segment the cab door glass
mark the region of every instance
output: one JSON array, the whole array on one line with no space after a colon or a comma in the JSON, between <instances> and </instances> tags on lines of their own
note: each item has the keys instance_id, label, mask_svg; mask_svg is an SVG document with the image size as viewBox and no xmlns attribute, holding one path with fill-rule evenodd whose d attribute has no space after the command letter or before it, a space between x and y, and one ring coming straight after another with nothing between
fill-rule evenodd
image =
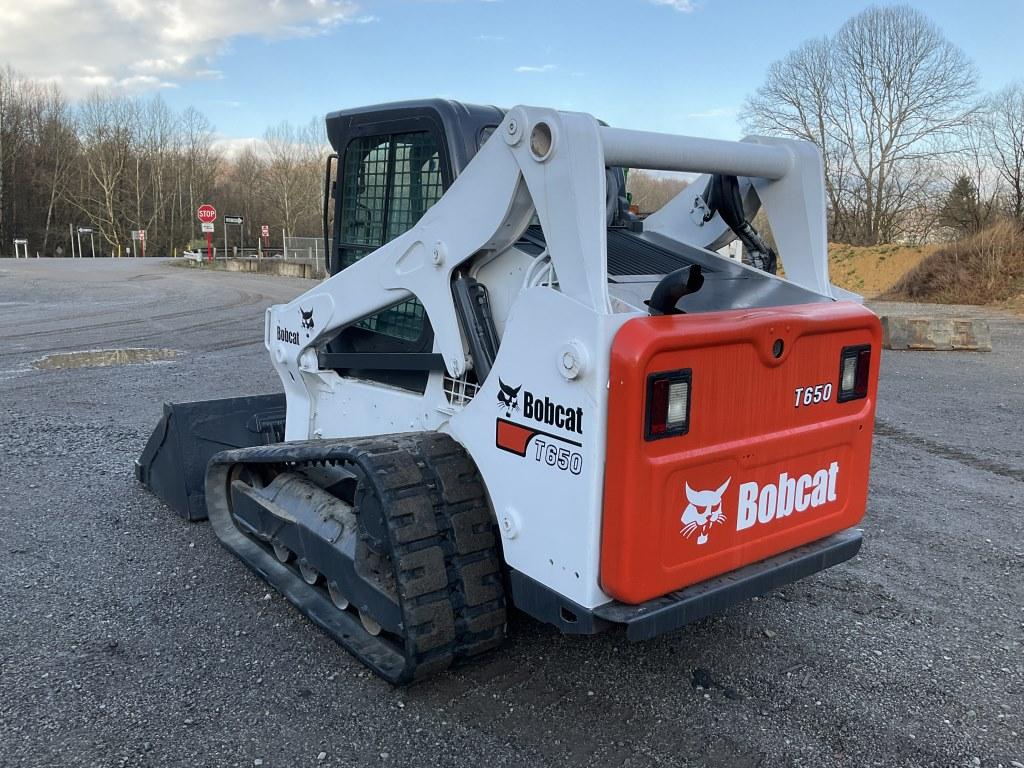
<instances>
[{"instance_id":1,"label":"cab door glass","mask_svg":"<svg viewBox=\"0 0 1024 768\"><path fill-rule=\"evenodd\" d=\"M409 230L443 194L443 179L437 140L430 131L423 131L362 138L351 141L345 152L341 187L339 256L343 268L349 266L380 246ZM411 299L360 321L358 327L408 341L419 339L425 325L423 307L417 300Z\"/></svg>"}]
</instances>

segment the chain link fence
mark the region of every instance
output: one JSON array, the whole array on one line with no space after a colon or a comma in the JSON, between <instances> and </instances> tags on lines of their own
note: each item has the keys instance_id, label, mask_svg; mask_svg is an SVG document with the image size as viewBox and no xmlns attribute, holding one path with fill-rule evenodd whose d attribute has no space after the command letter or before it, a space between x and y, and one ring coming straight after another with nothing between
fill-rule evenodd
<instances>
[{"instance_id":1,"label":"chain link fence","mask_svg":"<svg viewBox=\"0 0 1024 768\"><path fill-rule=\"evenodd\" d=\"M324 251L324 242L322 238L314 237L284 237L282 258L286 260L299 260L314 265L319 274L324 275L326 271L326 255Z\"/></svg>"}]
</instances>

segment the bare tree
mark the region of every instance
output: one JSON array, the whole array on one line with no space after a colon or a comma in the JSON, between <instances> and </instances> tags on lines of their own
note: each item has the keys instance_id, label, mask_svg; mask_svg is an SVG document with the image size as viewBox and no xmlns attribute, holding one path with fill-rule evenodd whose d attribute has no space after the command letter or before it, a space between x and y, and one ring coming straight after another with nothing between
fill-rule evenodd
<instances>
[{"instance_id":1,"label":"bare tree","mask_svg":"<svg viewBox=\"0 0 1024 768\"><path fill-rule=\"evenodd\" d=\"M972 63L921 13L904 5L868 9L850 19L833 37L807 43L770 68L765 82L745 104L743 120L751 130L815 141L822 151L835 234L847 241L870 244L899 237L907 214L921 205L914 197L930 186L916 177L925 162L943 151L938 139L957 132L976 110L971 101L978 80Z\"/></svg>"},{"instance_id":2,"label":"bare tree","mask_svg":"<svg viewBox=\"0 0 1024 768\"><path fill-rule=\"evenodd\" d=\"M6 244L15 236L25 234L14 227L16 220L15 209L17 204L12 191L18 187L19 166L24 154L24 149L28 139L26 103L31 84L8 67L0 72L0 242Z\"/></svg>"},{"instance_id":3,"label":"bare tree","mask_svg":"<svg viewBox=\"0 0 1024 768\"><path fill-rule=\"evenodd\" d=\"M46 212L42 248L44 253L48 252L54 219L59 203L65 196L72 168L78 153L78 143L71 120L67 103L59 89L52 84L44 91L40 114L40 121L38 145L43 149L37 168L37 183L40 189L46 191Z\"/></svg>"},{"instance_id":4,"label":"bare tree","mask_svg":"<svg viewBox=\"0 0 1024 768\"><path fill-rule=\"evenodd\" d=\"M657 175L637 169L630 169L627 179L627 188L631 199L631 203L637 207L641 214L649 214L658 210L687 186L687 182L680 178Z\"/></svg>"},{"instance_id":5,"label":"bare tree","mask_svg":"<svg viewBox=\"0 0 1024 768\"><path fill-rule=\"evenodd\" d=\"M248 145L227 165L225 176L220 193L227 203L243 217L244 239L251 243L255 241L259 231L253 228L265 222L267 218L261 187L266 168L266 160L253 145Z\"/></svg>"},{"instance_id":6,"label":"bare tree","mask_svg":"<svg viewBox=\"0 0 1024 768\"><path fill-rule=\"evenodd\" d=\"M216 154L213 149L213 128L206 116L189 106L182 115L182 124L186 158L186 173L188 196L188 204L185 214L191 226L191 238L196 236L195 228L196 220L193 213L213 188L218 166Z\"/></svg>"},{"instance_id":7,"label":"bare tree","mask_svg":"<svg viewBox=\"0 0 1024 768\"><path fill-rule=\"evenodd\" d=\"M984 122L993 165L996 171L1008 188L1008 210L1017 220L1024 221L1024 84L1017 82L995 94L987 101Z\"/></svg>"},{"instance_id":8,"label":"bare tree","mask_svg":"<svg viewBox=\"0 0 1024 768\"><path fill-rule=\"evenodd\" d=\"M288 235L295 234L300 223L306 229L314 228L321 211L321 198L317 181L321 159L324 153L323 129L316 123L297 128L286 121L277 126L268 128L264 136L267 160L263 180L264 194L276 219L280 221Z\"/></svg>"},{"instance_id":9,"label":"bare tree","mask_svg":"<svg viewBox=\"0 0 1024 768\"><path fill-rule=\"evenodd\" d=\"M133 169L137 133L138 103L130 98L96 92L86 99L79 111L79 133L82 144L82 160L79 170L79 183L69 198L116 254L120 255L127 239L123 219L132 210L129 206L133 196L129 181Z\"/></svg>"}]
</instances>

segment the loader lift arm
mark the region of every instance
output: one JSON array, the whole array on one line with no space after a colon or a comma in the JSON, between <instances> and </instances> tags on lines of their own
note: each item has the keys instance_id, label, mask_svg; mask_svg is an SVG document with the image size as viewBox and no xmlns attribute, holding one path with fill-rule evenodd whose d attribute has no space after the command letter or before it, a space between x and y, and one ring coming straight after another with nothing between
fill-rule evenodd
<instances>
[{"instance_id":1,"label":"loader lift arm","mask_svg":"<svg viewBox=\"0 0 1024 768\"><path fill-rule=\"evenodd\" d=\"M316 346L322 346L341 329L413 297L423 304L434 333L436 347L450 376L460 378L472 364L452 296L453 273L476 256L501 253L519 240L536 212L562 293L603 316L611 313L608 285L606 231L606 166L742 175L754 179L782 251L793 254L791 270L811 288L828 295L824 211L811 205L795 215L780 203L786 198L824 198L819 157L807 144L775 138L736 143L607 128L589 115L529 107L515 107L442 196L411 229L362 258L293 301L267 310L266 341L290 402L286 439L306 439L311 415L304 374L317 372ZM299 327L299 308L312 309L318 320L312 332Z\"/></svg>"}]
</instances>

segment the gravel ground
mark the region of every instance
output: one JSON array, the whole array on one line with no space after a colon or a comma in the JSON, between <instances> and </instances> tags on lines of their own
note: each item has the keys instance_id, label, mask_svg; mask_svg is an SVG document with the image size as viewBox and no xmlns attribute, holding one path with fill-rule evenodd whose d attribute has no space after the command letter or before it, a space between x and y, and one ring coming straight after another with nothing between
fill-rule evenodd
<instances>
[{"instance_id":1,"label":"gravel ground","mask_svg":"<svg viewBox=\"0 0 1024 768\"><path fill-rule=\"evenodd\" d=\"M1024 323L1007 315L971 310L990 318L994 353L886 353L864 549L858 559L660 639L632 646L618 633L571 639L521 616L513 616L507 646L477 663L402 691L373 678L219 546L208 524L186 524L135 483L131 468L165 402L270 392L279 388L261 343L263 309L310 286L306 281L176 269L158 261L0 262L0 607L0 766L361 766L370 765L507 766L660 765L713 766L1024 766L1024 514ZM71 370L35 370L29 363L47 353L141 345L182 351L173 361Z\"/></svg>"}]
</instances>

